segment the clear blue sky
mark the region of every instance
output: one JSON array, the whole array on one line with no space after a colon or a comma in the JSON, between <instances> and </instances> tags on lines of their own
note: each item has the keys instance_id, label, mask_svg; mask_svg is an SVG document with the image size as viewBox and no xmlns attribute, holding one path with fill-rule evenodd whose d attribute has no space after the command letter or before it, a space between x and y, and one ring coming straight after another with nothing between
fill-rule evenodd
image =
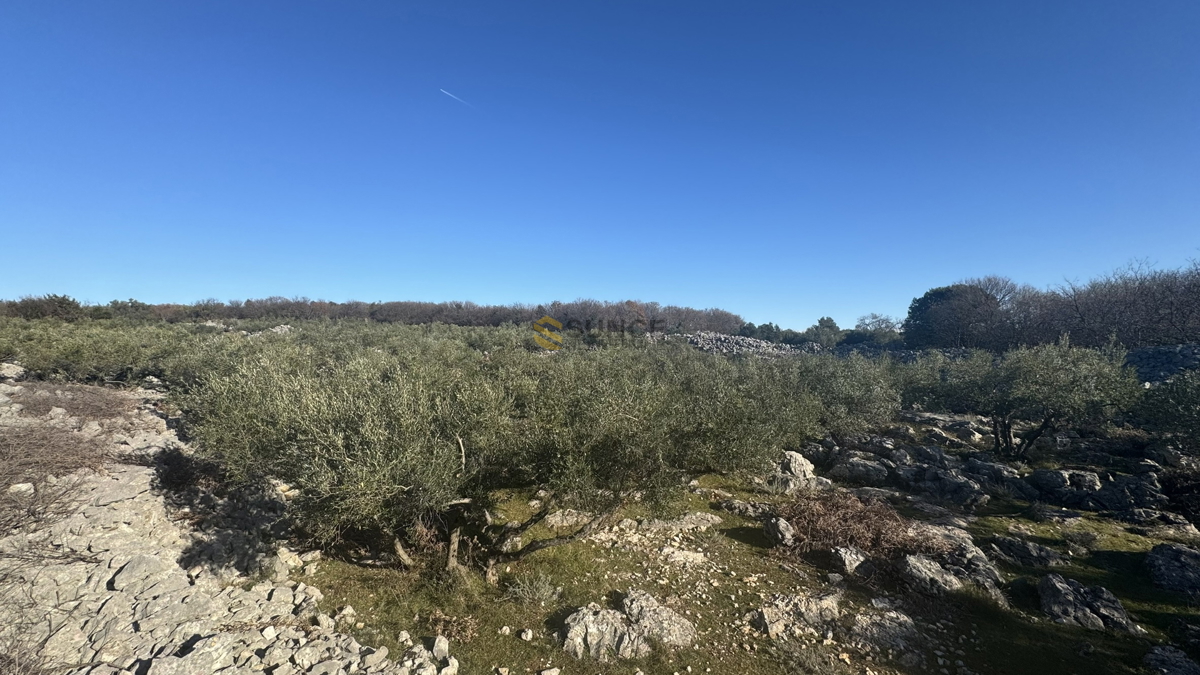
<instances>
[{"instance_id":1,"label":"clear blue sky","mask_svg":"<svg viewBox=\"0 0 1200 675\"><path fill-rule=\"evenodd\" d=\"M304 2L15 0L0 4L0 298L59 292L97 303L116 298L171 302L285 295L339 300L464 299L485 303L631 298L736 311L753 321L802 328L826 314L845 324L870 311L902 315L913 296L964 277L998 273L1041 286L1094 276L1141 257L1172 268L1200 254L1200 1L882 2Z\"/></svg>"}]
</instances>

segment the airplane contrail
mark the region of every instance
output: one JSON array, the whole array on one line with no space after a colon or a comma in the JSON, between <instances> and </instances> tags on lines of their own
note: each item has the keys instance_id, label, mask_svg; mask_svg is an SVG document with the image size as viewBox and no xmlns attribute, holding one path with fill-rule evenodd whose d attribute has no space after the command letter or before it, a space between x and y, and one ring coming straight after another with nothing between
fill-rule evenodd
<instances>
[{"instance_id":1,"label":"airplane contrail","mask_svg":"<svg viewBox=\"0 0 1200 675\"><path fill-rule=\"evenodd\" d=\"M474 108L474 106L448 92L444 89L440 89L440 91L448 96L461 103L470 107Z\"/></svg>"}]
</instances>

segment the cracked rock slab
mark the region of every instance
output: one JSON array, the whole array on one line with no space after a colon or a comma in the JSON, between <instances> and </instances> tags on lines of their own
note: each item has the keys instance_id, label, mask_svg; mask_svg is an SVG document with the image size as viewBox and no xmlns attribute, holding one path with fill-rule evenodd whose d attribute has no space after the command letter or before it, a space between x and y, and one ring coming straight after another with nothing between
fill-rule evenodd
<instances>
[{"instance_id":1,"label":"cracked rock slab","mask_svg":"<svg viewBox=\"0 0 1200 675\"><path fill-rule=\"evenodd\" d=\"M443 637L437 644L436 655L416 646L400 657L406 666L387 659L387 650L375 650L335 631L332 620L316 611L321 591L286 578L242 588L248 577L234 569L231 577L217 574L231 560L253 560L255 536L247 533L255 527L256 509L238 501L229 501L227 519L214 525L173 518L152 466L109 464L99 472L82 471L56 479L75 484L75 508L67 517L34 530L0 537L0 553L42 552L37 565L13 565L14 555L0 557L0 644L30 644L30 655L63 675L195 675L199 673L367 673L371 675L455 675L459 667ZM120 450L143 449L152 461L163 448L185 448L159 419L139 410L130 414L127 431L111 442ZM283 549L271 559L284 563L296 560Z\"/></svg>"},{"instance_id":2,"label":"cracked rock slab","mask_svg":"<svg viewBox=\"0 0 1200 675\"><path fill-rule=\"evenodd\" d=\"M587 655L596 660L606 662L616 659L630 659L643 657L651 653L653 643L669 647L690 647L697 636L692 623L673 610L662 605L647 592L632 589L624 598L621 611L603 608L594 602L572 614L566 621L567 630L563 645L564 651L577 658Z\"/></svg>"},{"instance_id":3,"label":"cracked rock slab","mask_svg":"<svg viewBox=\"0 0 1200 675\"><path fill-rule=\"evenodd\" d=\"M1109 630L1139 635L1145 631L1134 623L1117 598L1108 590L1100 586L1086 587L1076 580L1066 579L1056 574L1049 574L1041 580L1038 587L1042 610L1057 623L1080 626L1092 630Z\"/></svg>"}]
</instances>

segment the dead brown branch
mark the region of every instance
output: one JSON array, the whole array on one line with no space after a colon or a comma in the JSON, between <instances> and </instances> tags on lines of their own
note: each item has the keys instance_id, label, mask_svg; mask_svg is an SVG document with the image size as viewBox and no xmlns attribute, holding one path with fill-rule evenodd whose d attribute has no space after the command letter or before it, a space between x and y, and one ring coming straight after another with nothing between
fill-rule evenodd
<instances>
[{"instance_id":1,"label":"dead brown branch","mask_svg":"<svg viewBox=\"0 0 1200 675\"><path fill-rule=\"evenodd\" d=\"M22 414L31 417L39 417L49 413L55 407L64 409L68 416L91 420L102 420L118 418L129 413L134 408L135 400L130 394L116 389L76 384L62 384L46 382L21 382L22 391L10 395L14 402L23 406Z\"/></svg>"}]
</instances>

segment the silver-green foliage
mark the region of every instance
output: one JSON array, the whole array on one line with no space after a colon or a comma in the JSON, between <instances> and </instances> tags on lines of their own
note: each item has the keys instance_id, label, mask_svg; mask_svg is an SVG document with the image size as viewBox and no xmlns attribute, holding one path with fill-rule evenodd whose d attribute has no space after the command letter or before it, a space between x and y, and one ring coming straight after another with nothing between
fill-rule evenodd
<instances>
[{"instance_id":1,"label":"silver-green foliage","mask_svg":"<svg viewBox=\"0 0 1200 675\"><path fill-rule=\"evenodd\" d=\"M982 414L991 418L996 451L1022 455L1037 438L1063 424L1105 420L1129 408L1139 399L1140 387L1132 370L1123 366L1124 354L1117 350L1102 350L1074 347L1065 338L1058 343L1018 348L999 356L978 350L964 359L953 360L932 352L902 374L908 401L921 403L931 408ZM1014 424L1033 425L1019 434L1014 431Z\"/></svg>"},{"instance_id":2,"label":"silver-green foliage","mask_svg":"<svg viewBox=\"0 0 1200 675\"><path fill-rule=\"evenodd\" d=\"M556 601L561 595L563 588L555 584L553 579L542 571L516 575L507 583L504 597L508 600L522 604L535 604L543 607Z\"/></svg>"},{"instance_id":3,"label":"silver-green foliage","mask_svg":"<svg viewBox=\"0 0 1200 675\"><path fill-rule=\"evenodd\" d=\"M317 539L334 540L353 530L401 533L419 522L427 524L443 515L447 504L472 499L473 508L486 505L493 488L545 488L552 503L597 512L637 497L658 504L689 475L712 471L758 471L782 450L827 433L856 433L888 420L898 401L885 364L860 358L804 357L783 359L731 358L699 352L685 345L569 336L565 349L551 353L534 346L529 327L471 328L438 325L390 326L349 321L299 321L290 333L255 335L192 324L126 324L112 320L69 323L0 319L0 352L16 355L41 377L135 380L151 374L168 381L199 449L220 461L233 479L279 479L298 489L296 516Z\"/></svg>"},{"instance_id":4,"label":"silver-green foliage","mask_svg":"<svg viewBox=\"0 0 1200 675\"><path fill-rule=\"evenodd\" d=\"M52 319L30 320L0 317L0 358L16 358L36 377L84 382L137 380L149 375L162 376L169 363L176 362L184 353L197 353L210 336L192 326L162 324L136 325L110 321L65 322Z\"/></svg>"},{"instance_id":5,"label":"silver-green foliage","mask_svg":"<svg viewBox=\"0 0 1200 675\"><path fill-rule=\"evenodd\" d=\"M529 350L521 340L491 339L482 351L468 332L405 332L406 341L369 346L333 331L325 336L265 341L221 366L181 401L200 446L221 459L234 478L273 477L299 488L298 515L317 537L332 540L356 528L397 532L440 513L446 504L466 498L481 502L491 488L529 486L548 490L555 502L599 512L636 496L656 503L691 473L759 469L784 447L823 434L824 426L851 431L884 419L897 397L886 385L884 370L865 361L728 359L677 345L639 345L594 349L572 344L557 353Z\"/></svg>"},{"instance_id":6,"label":"silver-green foliage","mask_svg":"<svg viewBox=\"0 0 1200 675\"><path fill-rule=\"evenodd\" d=\"M319 539L332 540L351 529L397 530L461 497L474 476L489 462L479 452L494 448L507 420L505 394L495 383L476 376L479 359L467 353L442 354L437 358L407 360L372 348L335 358L309 345L281 341L209 379L183 402L200 446L221 459L234 478L267 477L279 479L299 489L297 504L303 522Z\"/></svg>"},{"instance_id":7,"label":"silver-green foliage","mask_svg":"<svg viewBox=\"0 0 1200 675\"><path fill-rule=\"evenodd\" d=\"M779 381L795 389L797 397L804 395L818 404L820 427L839 437L861 433L890 421L899 409L900 395L886 360L870 359L854 353L845 359L827 355L780 361L785 372Z\"/></svg>"}]
</instances>

